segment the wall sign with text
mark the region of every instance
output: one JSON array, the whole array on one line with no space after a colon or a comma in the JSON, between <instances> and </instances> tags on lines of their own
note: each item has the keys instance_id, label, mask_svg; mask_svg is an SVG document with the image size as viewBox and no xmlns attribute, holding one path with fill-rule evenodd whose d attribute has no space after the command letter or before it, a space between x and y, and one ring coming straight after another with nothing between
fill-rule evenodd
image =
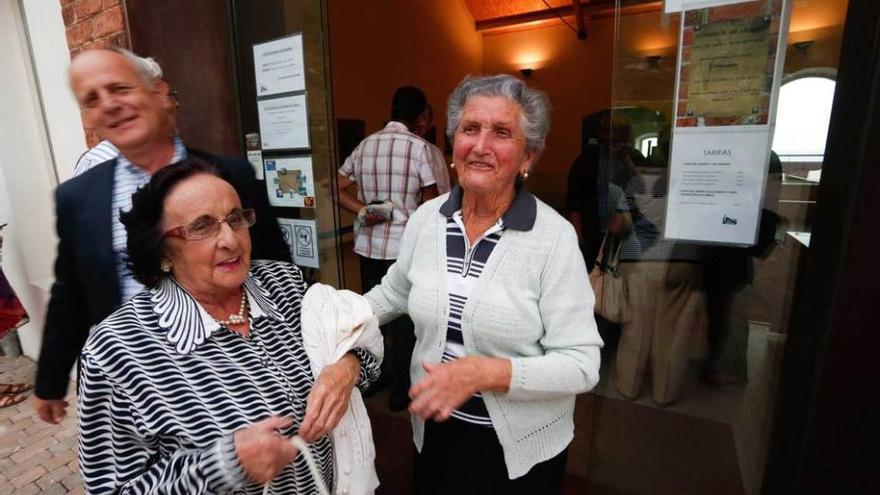
<instances>
[{"instance_id":1,"label":"wall sign with text","mask_svg":"<svg viewBox=\"0 0 880 495\"><path fill-rule=\"evenodd\" d=\"M310 147L308 114L305 93L286 96L272 97L258 100L257 104L262 150L306 149Z\"/></svg>"},{"instance_id":2,"label":"wall sign with text","mask_svg":"<svg viewBox=\"0 0 880 495\"><path fill-rule=\"evenodd\" d=\"M319 256L316 220L278 218L278 222L285 240L288 244L295 264L301 266L312 268L319 268Z\"/></svg>"},{"instance_id":3,"label":"wall sign with text","mask_svg":"<svg viewBox=\"0 0 880 495\"><path fill-rule=\"evenodd\" d=\"M785 40L790 9L789 0L758 0L708 8L691 8L704 3L685 3L681 23L676 88L675 115L669 166L669 180L664 235L668 239L747 246L756 243L769 162L776 103L785 51Z\"/></svg>"},{"instance_id":4,"label":"wall sign with text","mask_svg":"<svg viewBox=\"0 0 880 495\"><path fill-rule=\"evenodd\" d=\"M306 90L303 50L303 41L302 32L293 35L270 41L253 45L254 64L256 83L256 93L258 97L270 96L279 94L302 91Z\"/></svg>"},{"instance_id":5,"label":"wall sign with text","mask_svg":"<svg viewBox=\"0 0 880 495\"><path fill-rule=\"evenodd\" d=\"M253 45L254 65L261 147L263 151L309 149L310 145L308 109L307 105L303 45L303 33L296 33L291 35Z\"/></svg>"}]
</instances>

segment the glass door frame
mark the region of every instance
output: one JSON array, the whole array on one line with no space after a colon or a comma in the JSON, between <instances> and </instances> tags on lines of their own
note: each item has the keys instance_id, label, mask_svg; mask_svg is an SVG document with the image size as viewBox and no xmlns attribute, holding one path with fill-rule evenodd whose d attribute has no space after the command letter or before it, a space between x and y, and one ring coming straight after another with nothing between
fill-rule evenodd
<instances>
[{"instance_id":1,"label":"glass door frame","mask_svg":"<svg viewBox=\"0 0 880 495\"><path fill-rule=\"evenodd\" d=\"M802 261L795 290L788 341L781 372L777 406L762 490L762 494L819 493L850 488L865 494L864 479L876 483L877 450L868 437L878 429L876 390L880 389L880 374L859 372L873 362L871 352L879 347L877 304L864 304L871 290L876 295L877 279L871 276L869 252L880 239L880 221L877 217L880 189L880 154L876 145L880 129L880 113L877 102L880 97L880 5L874 0L849 0L836 88L809 253ZM866 424L867 411L873 411L872 423Z\"/></svg>"}]
</instances>

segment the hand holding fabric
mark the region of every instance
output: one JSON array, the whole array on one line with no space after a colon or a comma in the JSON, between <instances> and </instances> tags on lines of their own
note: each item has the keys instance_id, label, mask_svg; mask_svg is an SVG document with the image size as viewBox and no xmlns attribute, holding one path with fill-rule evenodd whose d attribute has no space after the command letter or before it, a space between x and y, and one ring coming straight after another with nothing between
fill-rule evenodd
<instances>
[{"instance_id":1,"label":"hand holding fabric","mask_svg":"<svg viewBox=\"0 0 880 495\"><path fill-rule=\"evenodd\" d=\"M393 209L393 204L389 201L385 201L380 203L373 203L363 206L358 212L356 219L361 225L371 226L390 221Z\"/></svg>"},{"instance_id":2,"label":"hand holding fabric","mask_svg":"<svg viewBox=\"0 0 880 495\"><path fill-rule=\"evenodd\" d=\"M264 484L277 477L281 470L297 456L298 452L286 437L282 436L279 431L290 427L293 419L285 417L273 416L235 432L234 437L236 454L245 473L251 480Z\"/></svg>"},{"instance_id":3,"label":"hand holding fabric","mask_svg":"<svg viewBox=\"0 0 880 495\"><path fill-rule=\"evenodd\" d=\"M336 362L325 367L316 380L307 400L305 416L298 434L307 442L312 442L333 430L347 410L352 391L358 379L360 368L360 361L353 354L347 354Z\"/></svg>"},{"instance_id":4,"label":"hand holding fabric","mask_svg":"<svg viewBox=\"0 0 880 495\"><path fill-rule=\"evenodd\" d=\"M386 222L388 220L381 216L373 214L365 214L364 217L363 224L367 226L373 226L382 223Z\"/></svg>"}]
</instances>

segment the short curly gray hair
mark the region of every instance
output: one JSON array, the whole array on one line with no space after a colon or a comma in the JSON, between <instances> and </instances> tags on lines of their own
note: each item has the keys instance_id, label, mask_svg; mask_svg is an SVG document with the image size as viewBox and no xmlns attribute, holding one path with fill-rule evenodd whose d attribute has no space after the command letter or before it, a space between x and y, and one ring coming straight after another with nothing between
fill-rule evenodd
<instances>
[{"instance_id":1,"label":"short curly gray hair","mask_svg":"<svg viewBox=\"0 0 880 495\"><path fill-rule=\"evenodd\" d=\"M533 152L539 157L545 146L545 141L550 129L550 104L546 95L541 91L530 88L521 80L513 76L505 74L490 76L476 76L468 75L461 81L451 94L447 103L447 123L446 132L449 139L454 142L454 135L460 123L463 108L469 99L475 96L498 97L505 97L517 103L521 109L521 123L526 139L526 149Z\"/></svg>"}]
</instances>

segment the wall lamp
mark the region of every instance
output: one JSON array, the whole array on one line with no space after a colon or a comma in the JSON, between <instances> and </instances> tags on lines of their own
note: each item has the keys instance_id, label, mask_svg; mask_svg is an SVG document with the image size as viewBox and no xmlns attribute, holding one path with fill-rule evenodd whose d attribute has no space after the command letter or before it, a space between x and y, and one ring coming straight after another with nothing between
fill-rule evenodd
<instances>
[{"instance_id":1,"label":"wall lamp","mask_svg":"<svg viewBox=\"0 0 880 495\"><path fill-rule=\"evenodd\" d=\"M797 42L792 45L795 49L796 53L803 55L811 46L814 42L814 40L807 40L805 41Z\"/></svg>"},{"instance_id":2,"label":"wall lamp","mask_svg":"<svg viewBox=\"0 0 880 495\"><path fill-rule=\"evenodd\" d=\"M646 56L645 59L647 61L649 69L650 68L657 68L659 67L659 63L662 57L659 55L653 55L651 56Z\"/></svg>"}]
</instances>

